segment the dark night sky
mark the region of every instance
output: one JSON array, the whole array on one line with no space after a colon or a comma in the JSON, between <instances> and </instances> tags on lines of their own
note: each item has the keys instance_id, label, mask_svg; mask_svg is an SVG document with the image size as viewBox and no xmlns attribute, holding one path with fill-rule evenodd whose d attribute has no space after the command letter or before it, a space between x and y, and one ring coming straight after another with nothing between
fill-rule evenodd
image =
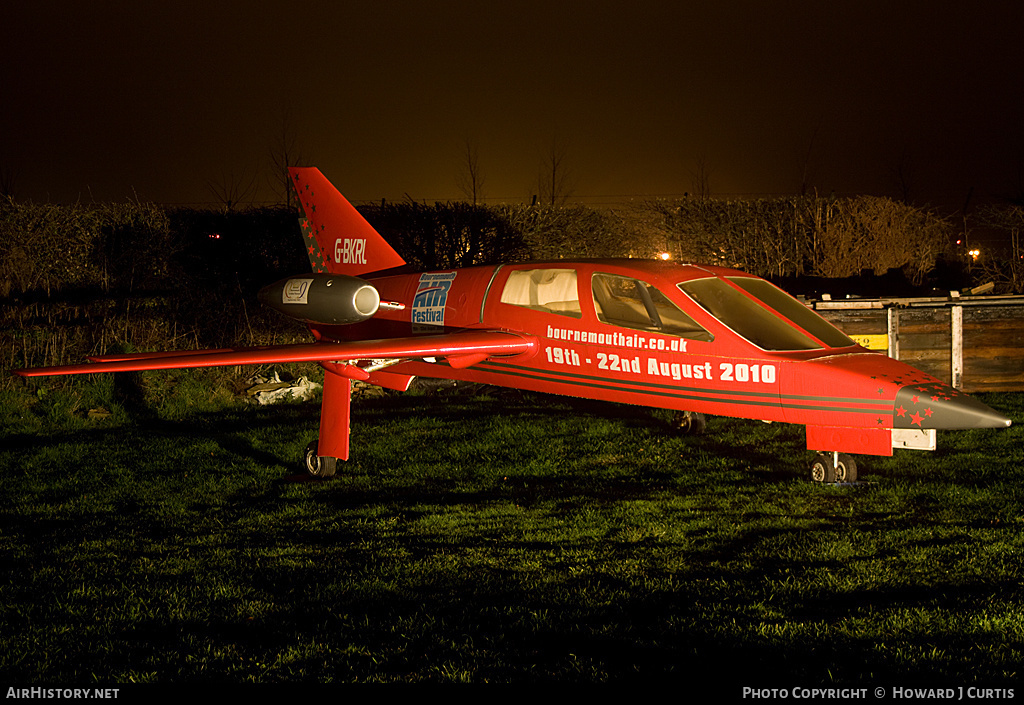
<instances>
[{"instance_id":1,"label":"dark night sky","mask_svg":"<svg viewBox=\"0 0 1024 705\"><path fill-rule=\"evenodd\" d=\"M6 3L0 13L3 103L0 112L0 167L14 179L16 197L43 201L143 199L169 204L215 201L209 184L256 182L260 201L275 199L269 179L270 151L288 125L307 164L319 166L352 201L461 198L457 182L467 141L476 145L489 199L523 202L536 192L539 166L554 144L564 145L577 197L596 204L612 197L691 192L698 161L708 166L712 195L795 193L805 186L820 193L901 195L899 172L913 202L959 208L972 188L978 201L1020 192L1024 156L1024 3L975 1L705 2L400 1L360 2L44 2Z\"/></svg>"}]
</instances>

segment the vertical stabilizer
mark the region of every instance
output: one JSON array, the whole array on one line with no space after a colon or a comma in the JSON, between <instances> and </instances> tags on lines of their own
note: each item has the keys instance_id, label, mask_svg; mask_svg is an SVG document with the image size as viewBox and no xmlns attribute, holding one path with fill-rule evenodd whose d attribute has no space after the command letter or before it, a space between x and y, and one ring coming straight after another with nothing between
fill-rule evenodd
<instances>
[{"instance_id":1,"label":"vertical stabilizer","mask_svg":"<svg viewBox=\"0 0 1024 705\"><path fill-rule=\"evenodd\" d=\"M305 216L300 222L308 255L314 271L355 276L365 273L380 271L404 265L405 261L388 244L384 239L357 211L317 168L292 168L288 169Z\"/></svg>"}]
</instances>

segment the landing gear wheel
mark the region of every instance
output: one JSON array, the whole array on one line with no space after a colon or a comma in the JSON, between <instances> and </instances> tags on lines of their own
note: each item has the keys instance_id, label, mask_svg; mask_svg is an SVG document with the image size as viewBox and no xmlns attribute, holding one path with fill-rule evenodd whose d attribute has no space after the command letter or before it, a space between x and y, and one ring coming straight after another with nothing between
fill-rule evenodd
<instances>
[{"instance_id":1,"label":"landing gear wheel","mask_svg":"<svg viewBox=\"0 0 1024 705\"><path fill-rule=\"evenodd\" d=\"M318 478L329 478L335 475L337 463L337 458L318 455L318 440L314 440L306 447L304 455L304 468L310 476Z\"/></svg>"},{"instance_id":2,"label":"landing gear wheel","mask_svg":"<svg viewBox=\"0 0 1024 705\"><path fill-rule=\"evenodd\" d=\"M839 454L838 459L838 463L836 466L835 481L841 483L852 483L857 481L857 466L853 457L847 454Z\"/></svg>"},{"instance_id":3,"label":"landing gear wheel","mask_svg":"<svg viewBox=\"0 0 1024 705\"><path fill-rule=\"evenodd\" d=\"M811 468L811 477L812 481L820 483L834 483L836 480L836 468L833 462L832 454L828 453L818 453L816 456Z\"/></svg>"},{"instance_id":4,"label":"landing gear wheel","mask_svg":"<svg viewBox=\"0 0 1024 705\"><path fill-rule=\"evenodd\" d=\"M811 477L813 481L825 483L852 483L857 481L857 466L853 457L847 454L839 453L837 459L834 453L817 453L811 468Z\"/></svg>"},{"instance_id":5,"label":"landing gear wheel","mask_svg":"<svg viewBox=\"0 0 1024 705\"><path fill-rule=\"evenodd\" d=\"M703 414L697 412L687 411L681 411L676 413L673 419L673 424L683 435L701 435L705 431L706 425L706 419Z\"/></svg>"}]
</instances>

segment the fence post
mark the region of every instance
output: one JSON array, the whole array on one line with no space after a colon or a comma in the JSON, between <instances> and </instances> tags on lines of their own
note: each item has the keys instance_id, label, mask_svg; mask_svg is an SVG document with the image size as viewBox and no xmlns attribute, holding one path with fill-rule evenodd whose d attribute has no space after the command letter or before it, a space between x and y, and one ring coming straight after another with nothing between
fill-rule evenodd
<instances>
[{"instance_id":1,"label":"fence post","mask_svg":"<svg viewBox=\"0 0 1024 705\"><path fill-rule=\"evenodd\" d=\"M887 308L888 332L888 356L893 359L899 360L899 325L898 306L892 305Z\"/></svg>"},{"instance_id":2,"label":"fence post","mask_svg":"<svg viewBox=\"0 0 1024 705\"><path fill-rule=\"evenodd\" d=\"M962 385L963 369L963 309L962 305L957 304L951 307L951 386L956 389L961 389Z\"/></svg>"}]
</instances>

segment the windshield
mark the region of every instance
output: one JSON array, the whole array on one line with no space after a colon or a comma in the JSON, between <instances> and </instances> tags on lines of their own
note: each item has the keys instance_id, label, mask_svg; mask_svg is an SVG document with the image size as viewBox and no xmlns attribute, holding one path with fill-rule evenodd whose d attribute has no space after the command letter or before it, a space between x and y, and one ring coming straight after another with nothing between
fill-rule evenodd
<instances>
[{"instance_id":1,"label":"windshield","mask_svg":"<svg viewBox=\"0 0 1024 705\"><path fill-rule=\"evenodd\" d=\"M813 310L766 280L749 277L728 277L727 279L764 303L796 325L830 347L847 347L855 344L855 342Z\"/></svg>"},{"instance_id":2,"label":"windshield","mask_svg":"<svg viewBox=\"0 0 1024 705\"><path fill-rule=\"evenodd\" d=\"M680 283L678 287L724 324L752 343L765 350L784 351L822 349L823 345L808 335L812 335L831 347L843 347L855 344L847 336L795 299L766 281L751 277L729 277L728 281L743 289L738 290L719 278L712 277ZM744 295L744 291L754 298Z\"/></svg>"}]
</instances>

